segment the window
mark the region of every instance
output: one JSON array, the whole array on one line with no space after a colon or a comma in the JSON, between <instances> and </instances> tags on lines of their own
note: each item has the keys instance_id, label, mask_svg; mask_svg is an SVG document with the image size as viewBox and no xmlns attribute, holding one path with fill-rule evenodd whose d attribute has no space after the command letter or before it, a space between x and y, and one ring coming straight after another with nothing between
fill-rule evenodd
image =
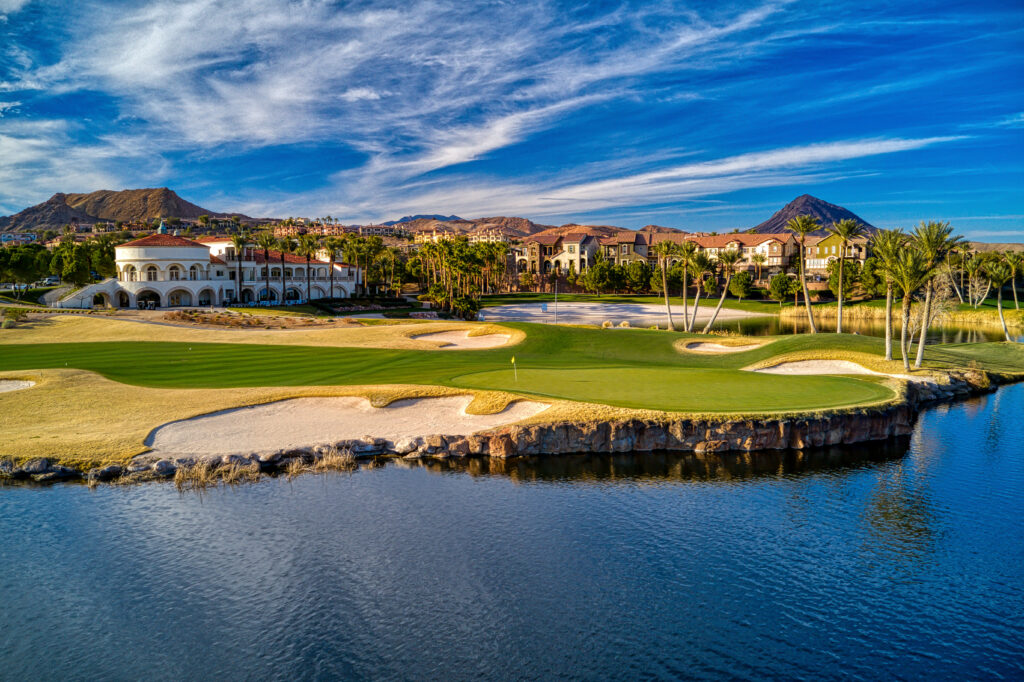
<instances>
[{"instance_id":1,"label":"window","mask_svg":"<svg viewBox=\"0 0 1024 682\"><path fill-rule=\"evenodd\" d=\"M624 255L628 254L629 252L629 245L625 244L622 244L620 248L620 253Z\"/></svg>"},{"instance_id":2,"label":"window","mask_svg":"<svg viewBox=\"0 0 1024 682\"><path fill-rule=\"evenodd\" d=\"M146 270L146 281L157 281L157 268L154 266L148 266Z\"/></svg>"},{"instance_id":3,"label":"window","mask_svg":"<svg viewBox=\"0 0 1024 682\"><path fill-rule=\"evenodd\" d=\"M567 248L569 254L574 254L575 252L575 246L571 245L570 244Z\"/></svg>"},{"instance_id":4,"label":"window","mask_svg":"<svg viewBox=\"0 0 1024 682\"><path fill-rule=\"evenodd\" d=\"M175 281L179 280L181 277L181 270L176 266L172 266L169 270L169 274L170 280Z\"/></svg>"}]
</instances>

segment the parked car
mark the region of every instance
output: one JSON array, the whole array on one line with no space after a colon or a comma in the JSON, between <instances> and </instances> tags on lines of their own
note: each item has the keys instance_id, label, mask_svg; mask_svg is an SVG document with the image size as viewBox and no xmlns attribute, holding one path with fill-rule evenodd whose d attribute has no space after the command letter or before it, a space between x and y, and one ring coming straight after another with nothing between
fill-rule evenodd
<instances>
[{"instance_id":1,"label":"parked car","mask_svg":"<svg viewBox=\"0 0 1024 682\"><path fill-rule=\"evenodd\" d=\"M52 275L47 277L41 281L42 286L56 286L60 284L60 276Z\"/></svg>"}]
</instances>

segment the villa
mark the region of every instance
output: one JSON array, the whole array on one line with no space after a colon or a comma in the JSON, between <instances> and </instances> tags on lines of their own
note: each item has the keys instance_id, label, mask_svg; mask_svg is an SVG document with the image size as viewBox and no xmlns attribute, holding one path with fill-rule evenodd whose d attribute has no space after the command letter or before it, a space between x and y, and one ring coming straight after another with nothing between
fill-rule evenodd
<instances>
[{"instance_id":1,"label":"villa","mask_svg":"<svg viewBox=\"0 0 1024 682\"><path fill-rule=\"evenodd\" d=\"M266 260L263 249L248 246L242 254L237 253L229 237L209 237L193 240L170 234L155 234L119 245L115 249L116 276L83 288L60 302L58 306L79 308L97 306L116 308L202 306L257 303L284 304L305 302L307 298L307 263L305 257L284 253L284 289L282 293L282 259L280 251L270 250ZM351 297L363 280L362 271L347 263L313 259L309 264L309 299ZM268 265L270 281L268 289L266 280ZM330 267L335 270L331 285Z\"/></svg>"}]
</instances>

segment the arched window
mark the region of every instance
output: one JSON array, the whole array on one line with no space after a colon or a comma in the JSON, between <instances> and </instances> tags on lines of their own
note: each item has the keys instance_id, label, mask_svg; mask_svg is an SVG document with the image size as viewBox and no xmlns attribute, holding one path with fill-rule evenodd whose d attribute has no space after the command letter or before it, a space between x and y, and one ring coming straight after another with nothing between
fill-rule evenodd
<instances>
[{"instance_id":1,"label":"arched window","mask_svg":"<svg viewBox=\"0 0 1024 682\"><path fill-rule=\"evenodd\" d=\"M145 269L146 277L146 281L157 281L158 270L157 270L156 266L150 265Z\"/></svg>"},{"instance_id":2,"label":"arched window","mask_svg":"<svg viewBox=\"0 0 1024 682\"><path fill-rule=\"evenodd\" d=\"M129 265L124 268L123 273L123 279L126 281L136 281L137 277L137 273L136 269L133 265Z\"/></svg>"},{"instance_id":3,"label":"arched window","mask_svg":"<svg viewBox=\"0 0 1024 682\"><path fill-rule=\"evenodd\" d=\"M169 279L173 281L180 280L182 272L181 268L175 265L169 268Z\"/></svg>"},{"instance_id":4,"label":"arched window","mask_svg":"<svg viewBox=\"0 0 1024 682\"><path fill-rule=\"evenodd\" d=\"M191 265L189 273L189 280L199 280L201 277L201 271L198 265Z\"/></svg>"}]
</instances>

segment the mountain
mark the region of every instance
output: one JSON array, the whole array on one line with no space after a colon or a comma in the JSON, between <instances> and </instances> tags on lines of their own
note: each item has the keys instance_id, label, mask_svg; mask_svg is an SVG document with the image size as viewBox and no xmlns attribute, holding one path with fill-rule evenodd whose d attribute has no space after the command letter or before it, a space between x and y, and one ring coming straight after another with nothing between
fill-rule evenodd
<instances>
[{"instance_id":1,"label":"mountain","mask_svg":"<svg viewBox=\"0 0 1024 682\"><path fill-rule=\"evenodd\" d=\"M195 221L200 215L207 215L213 218L227 218L237 214L242 220L253 220L241 214L218 213L188 202L168 188L154 188L116 191L102 190L85 194L71 194L57 193L45 202L28 208L14 215L0 218L0 231L24 231L50 229L58 230L74 219L83 224L107 221L123 221L127 222L174 217Z\"/></svg>"},{"instance_id":2,"label":"mountain","mask_svg":"<svg viewBox=\"0 0 1024 682\"><path fill-rule=\"evenodd\" d=\"M393 226L399 224L420 220L434 220L443 222L454 221L462 221L460 217L454 215L450 216L445 216L438 214L419 214L412 216L405 216L398 220L394 220L381 223L381 225L388 226Z\"/></svg>"},{"instance_id":3,"label":"mountain","mask_svg":"<svg viewBox=\"0 0 1024 682\"><path fill-rule=\"evenodd\" d=\"M809 195L805 194L796 198L781 209L766 221L753 228L750 232L774 234L789 232L785 227L788 221L800 215L809 215L818 219L822 225L822 229L814 232L815 235L824 235L826 226L843 219L852 219L868 228L869 233L878 229L847 209L824 201Z\"/></svg>"},{"instance_id":4,"label":"mountain","mask_svg":"<svg viewBox=\"0 0 1024 682\"><path fill-rule=\"evenodd\" d=\"M456 217L447 217L436 218L429 216L419 216L407 220L397 221L389 224L400 224L407 230L414 233L421 232L444 231L467 235L475 233L494 232L499 232L511 238L517 238L527 236L551 228L551 226L538 224L522 217L488 217L469 220Z\"/></svg>"}]
</instances>

